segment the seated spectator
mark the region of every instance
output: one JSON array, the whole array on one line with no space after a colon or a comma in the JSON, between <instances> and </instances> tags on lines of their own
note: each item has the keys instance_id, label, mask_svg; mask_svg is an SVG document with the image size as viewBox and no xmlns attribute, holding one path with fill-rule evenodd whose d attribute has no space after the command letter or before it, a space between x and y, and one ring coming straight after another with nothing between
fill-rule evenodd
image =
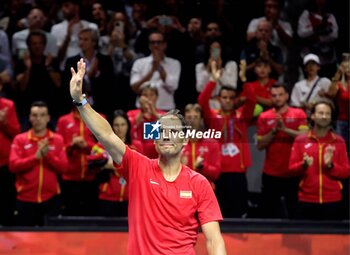
<instances>
[{"instance_id":1,"label":"seated spectator","mask_svg":"<svg viewBox=\"0 0 350 255\"><path fill-rule=\"evenodd\" d=\"M348 178L350 173L349 160L347 155L345 143L342 137L332 132L331 128L334 115L334 105L329 101L324 99L315 103L311 111L311 119L313 123L312 129L306 134L297 136L294 142L289 163L289 169L292 174L298 174L302 177L299 187L299 201L297 211L297 217L301 219L322 220L339 220L342 216L342 207L341 202L342 198L341 185L338 183L343 179Z\"/></svg>"},{"instance_id":2,"label":"seated spectator","mask_svg":"<svg viewBox=\"0 0 350 255\"><path fill-rule=\"evenodd\" d=\"M314 103L326 94L331 83L329 79L325 77L319 77L318 73L320 69L320 60L318 56L314 54L308 54L303 58L304 70L306 75L305 79L300 81L295 84L292 91L291 100L291 106L298 107L304 109L310 117L310 111L313 107Z\"/></svg>"},{"instance_id":3,"label":"seated spectator","mask_svg":"<svg viewBox=\"0 0 350 255\"><path fill-rule=\"evenodd\" d=\"M115 101L115 94L112 86L114 86L113 79L112 61L110 57L102 54L98 50L99 36L97 30L89 28L80 30L79 35L79 46L80 52L76 55L71 57L66 60L66 65L64 79L65 77L65 86L62 92L67 106L71 106L71 99L68 88L69 82L69 78L71 75L70 67L75 65L83 57L87 63L86 74L84 80L86 94L87 92L90 97L90 102L94 107L97 110L107 116L112 116L111 102Z\"/></svg>"},{"instance_id":4,"label":"seated spectator","mask_svg":"<svg viewBox=\"0 0 350 255\"><path fill-rule=\"evenodd\" d=\"M216 63L217 68L221 70L221 76L219 82L223 85L237 89L237 65L235 61L227 59L227 58L222 51L222 45L220 41L214 40L211 44L207 45L205 56L205 61L200 63L196 64L196 88L198 92L201 92L209 81L211 74L211 66L212 62ZM217 87L212 96L216 96L220 87Z\"/></svg>"},{"instance_id":5,"label":"seated spectator","mask_svg":"<svg viewBox=\"0 0 350 255\"><path fill-rule=\"evenodd\" d=\"M183 149L181 159L182 164L184 164L203 175L211 182L213 189L215 189L214 181L218 180L221 170L221 159L220 146L219 142L213 139L209 138L201 138L191 137L186 145ZM188 104L185 108L184 112L184 116L187 123L190 126L189 129L196 132L203 132L205 131L202 113L202 110L199 104Z\"/></svg>"},{"instance_id":6,"label":"seated spectator","mask_svg":"<svg viewBox=\"0 0 350 255\"><path fill-rule=\"evenodd\" d=\"M80 1L76 0L62 0L61 2L62 4L61 9L65 19L61 22L52 26L51 30L51 34L55 36L57 40L58 52L58 59L60 63L60 69L63 71L65 67L65 62L67 58L77 55L80 51L79 44L79 34L82 29L87 28L98 30L98 28L96 24L80 19Z\"/></svg>"},{"instance_id":7,"label":"seated spectator","mask_svg":"<svg viewBox=\"0 0 350 255\"><path fill-rule=\"evenodd\" d=\"M256 115L263 110L266 110L272 106L271 96L270 91L271 87L278 81L270 78L271 68L270 63L267 59L259 58L255 61L255 67L254 69L257 79L256 81L245 83L243 86L243 90L240 96L244 102L246 95L248 91L252 91L256 97L257 102L256 109L257 110Z\"/></svg>"},{"instance_id":8,"label":"seated spectator","mask_svg":"<svg viewBox=\"0 0 350 255\"><path fill-rule=\"evenodd\" d=\"M50 33L44 31L44 26L47 18L42 10L38 8L32 8L27 17L28 24L28 28L19 31L15 33L12 37L12 54L14 58L15 63L23 59L25 54L28 52L28 48L26 42L28 35L33 31L39 30L45 34L46 38L46 43L44 53L47 57L49 55L52 57L57 57L58 51L56 37Z\"/></svg>"},{"instance_id":9,"label":"seated spectator","mask_svg":"<svg viewBox=\"0 0 350 255\"><path fill-rule=\"evenodd\" d=\"M61 78L57 60L53 58L49 55L45 55L46 35L40 31L32 31L28 36L26 41L28 49L29 50L18 63L15 70L16 76L16 82L15 87L17 90L16 104L23 131L28 128L27 115L32 102L40 100L47 103L51 114L51 122L54 126L61 111L58 102L59 98L57 97L59 89L61 85Z\"/></svg>"},{"instance_id":10,"label":"seated spectator","mask_svg":"<svg viewBox=\"0 0 350 255\"><path fill-rule=\"evenodd\" d=\"M92 5L91 10L92 22L96 24L98 27L99 35L102 36L107 35L108 33L109 16L108 13L107 9L104 7L101 1L94 1L94 2Z\"/></svg>"},{"instance_id":11,"label":"seated spectator","mask_svg":"<svg viewBox=\"0 0 350 255\"><path fill-rule=\"evenodd\" d=\"M98 215L110 217L127 217L128 203L128 187L127 178L123 169L122 165L117 165L103 148L101 144L97 143L92 149L93 155L88 157L89 163L92 158L99 159L97 160L105 159L101 172L97 174L97 178L103 178L99 188L99 204ZM131 126L126 114L120 110L116 110L114 113L114 117L111 124L113 130L118 137L130 148L142 153L143 151L142 145L140 141L131 139Z\"/></svg>"},{"instance_id":12,"label":"seated spectator","mask_svg":"<svg viewBox=\"0 0 350 255\"><path fill-rule=\"evenodd\" d=\"M338 27L336 19L334 15L327 12L327 0L312 0L309 9L303 11L298 20L298 34L302 41L301 57L303 57L310 53L316 54L320 59L321 75L330 78L336 71L336 65L337 61L336 54L336 47L335 42L338 37Z\"/></svg>"},{"instance_id":13,"label":"seated spectator","mask_svg":"<svg viewBox=\"0 0 350 255\"><path fill-rule=\"evenodd\" d=\"M135 106L136 95L132 90L130 86L130 74L132 66L137 56L133 49L129 40L130 38L130 27L126 15L121 12L115 12L112 17L108 27L108 34L104 36L100 37L100 49L101 53L109 56L113 63L114 83L118 83L118 85L113 84L112 87L111 95L117 95L115 94L125 95L117 100L113 100L109 102L109 106L112 109L122 109L126 111L134 108Z\"/></svg>"},{"instance_id":14,"label":"seated spectator","mask_svg":"<svg viewBox=\"0 0 350 255\"><path fill-rule=\"evenodd\" d=\"M181 68L180 62L165 55L165 51L167 44L163 35L158 32L150 33L149 40L149 47L151 51L151 55L147 57L141 58L135 61L132 68L131 73L130 85L135 93L139 95L141 85L147 81L151 81L153 86L157 87L158 93L158 97L156 105L157 108L165 111L175 108L174 94L177 88L178 88ZM137 102L137 108L139 105Z\"/></svg>"},{"instance_id":15,"label":"seated spectator","mask_svg":"<svg viewBox=\"0 0 350 255\"><path fill-rule=\"evenodd\" d=\"M50 119L48 106L43 101L37 101L32 104L29 117L32 128L28 131L18 135L14 138L10 153L9 164L9 168L12 173L16 174L16 187L17 191L16 212L16 224L22 226L42 226L44 223L44 218L48 216L56 216L60 214L61 205L59 195L60 193L59 176L65 172L68 166L68 162L65 151L65 148L62 136L55 133L48 129L47 125Z\"/></svg>"},{"instance_id":16,"label":"seated spectator","mask_svg":"<svg viewBox=\"0 0 350 255\"><path fill-rule=\"evenodd\" d=\"M17 116L16 109L13 101L5 98L0 95L0 161L0 198L2 202L2 208L0 211L0 225L8 226L13 224L13 219L15 207L16 194L15 185L15 175L9 172L8 166L9 162L9 157L11 144L13 139L20 131L20 127L19 122Z\"/></svg>"},{"instance_id":17,"label":"seated spectator","mask_svg":"<svg viewBox=\"0 0 350 255\"><path fill-rule=\"evenodd\" d=\"M281 48L283 55L283 59L287 61L288 46L291 46L292 41L293 33L292 27L290 23L281 19L281 8L279 0L264 0L264 12L265 16L251 20L248 26L247 33L247 42L251 41L256 35L256 32L259 22L263 20L266 20L270 22L272 26L272 32L271 43L276 46Z\"/></svg>"},{"instance_id":18,"label":"seated spectator","mask_svg":"<svg viewBox=\"0 0 350 255\"><path fill-rule=\"evenodd\" d=\"M0 46L1 44L0 51L0 95L7 97L10 95L12 95L12 91L11 84L13 76L13 68L12 64L10 51L9 40L7 35L4 31L0 29Z\"/></svg>"},{"instance_id":19,"label":"seated spectator","mask_svg":"<svg viewBox=\"0 0 350 255\"><path fill-rule=\"evenodd\" d=\"M246 77L249 82L255 80L254 74L255 60L261 57L267 59L270 63L270 65L272 70L271 77L277 80L279 76L283 73L284 69L284 62L281 50L280 48L271 44L272 32L272 26L270 22L266 20L261 20L258 24L255 36L246 46L241 53L240 60L245 62L246 68L246 75L242 75Z\"/></svg>"},{"instance_id":20,"label":"seated spectator","mask_svg":"<svg viewBox=\"0 0 350 255\"><path fill-rule=\"evenodd\" d=\"M64 209L63 214L72 216L93 215L96 213L97 206L98 186L94 181L96 172L90 171L88 169L88 165L87 158L91 151L93 145L96 143L93 135L83 122L77 109L73 107L70 113L62 116L58 119L56 132L63 137L66 148L66 152L69 163L67 170L61 175L62 195Z\"/></svg>"},{"instance_id":21,"label":"seated spectator","mask_svg":"<svg viewBox=\"0 0 350 255\"><path fill-rule=\"evenodd\" d=\"M129 120L131 124L131 132L133 140L138 140L142 142L143 148L143 154L150 158L158 158L158 154L155 148L153 141L149 140L143 140L144 123L149 122L153 122L157 120L161 115L165 114L165 112L156 108L156 104L158 96L158 91L156 87L152 86L152 83L146 82L141 86L140 101L139 99L140 104L140 108L133 110L128 111L127 114Z\"/></svg>"}]
</instances>

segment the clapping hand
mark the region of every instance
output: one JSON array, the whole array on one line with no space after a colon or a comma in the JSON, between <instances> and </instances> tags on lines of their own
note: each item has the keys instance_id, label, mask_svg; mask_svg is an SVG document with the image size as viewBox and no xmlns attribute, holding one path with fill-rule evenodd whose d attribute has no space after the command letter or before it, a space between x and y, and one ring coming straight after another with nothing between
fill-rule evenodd
<instances>
[{"instance_id":1,"label":"clapping hand","mask_svg":"<svg viewBox=\"0 0 350 255\"><path fill-rule=\"evenodd\" d=\"M324 159L324 164L329 168L333 167L332 166L332 162L334 151L334 147L332 146L327 146L325 150Z\"/></svg>"},{"instance_id":2,"label":"clapping hand","mask_svg":"<svg viewBox=\"0 0 350 255\"><path fill-rule=\"evenodd\" d=\"M312 165L313 163L313 157L308 155L306 152L303 154L303 164L305 168L306 168Z\"/></svg>"}]
</instances>

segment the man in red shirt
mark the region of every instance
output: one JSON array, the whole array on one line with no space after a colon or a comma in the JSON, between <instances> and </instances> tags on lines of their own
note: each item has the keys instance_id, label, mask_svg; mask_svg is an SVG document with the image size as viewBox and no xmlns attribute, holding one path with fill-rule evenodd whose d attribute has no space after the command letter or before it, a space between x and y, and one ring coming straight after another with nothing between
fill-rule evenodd
<instances>
[{"instance_id":1,"label":"man in red shirt","mask_svg":"<svg viewBox=\"0 0 350 255\"><path fill-rule=\"evenodd\" d=\"M220 173L221 160L220 145L216 140L208 138L190 138L187 145L183 148L181 159L182 163L188 166L192 169L204 175L211 183L213 187L215 187L214 182L219 177ZM203 127L202 108L197 104L189 104L185 107L184 116L186 121L192 130L201 132L205 131Z\"/></svg>"},{"instance_id":2,"label":"man in red shirt","mask_svg":"<svg viewBox=\"0 0 350 255\"><path fill-rule=\"evenodd\" d=\"M17 135L14 139L11 148L9 162L9 168L11 172L16 174L16 183L17 195L16 208L17 212L16 219L18 225L43 225L45 216L59 215L61 205L59 200L60 188L58 181L58 175L62 174L67 168L68 163L63 140L61 136L47 129L47 125L50 120L47 104L41 101L37 101L31 104L29 119L32 127L29 131Z\"/></svg>"},{"instance_id":3,"label":"man in red shirt","mask_svg":"<svg viewBox=\"0 0 350 255\"><path fill-rule=\"evenodd\" d=\"M295 210L297 202L297 193L299 178L291 176L288 170L289 158L291 149L295 136L304 133L308 130L306 115L303 110L296 108L289 107L287 103L288 99L288 93L283 85L275 84L271 87L270 92L273 108L260 114L257 122L258 148L260 150L266 149L262 180L262 214L264 217L279 218L293 217L295 214Z\"/></svg>"},{"instance_id":4,"label":"man in red shirt","mask_svg":"<svg viewBox=\"0 0 350 255\"><path fill-rule=\"evenodd\" d=\"M71 112L60 117L57 123L56 132L63 137L66 148L66 152L69 163L67 171L62 176L62 196L64 207L63 214L76 216L91 215L95 215L97 206L98 196L98 185L94 180L96 171L89 171L87 156L90 155L91 150L95 142L93 135L84 123L80 115L78 110L74 107Z\"/></svg>"},{"instance_id":5,"label":"man in red shirt","mask_svg":"<svg viewBox=\"0 0 350 255\"><path fill-rule=\"evenodd\" d=\"M0 225L11 225L13 220L13 216L15 207L15 199L16 195L15 184L15 176L9 172L8 165L9 156L10 148L13 138L20 132L20 127L16 112L15 106L13 101L4 98L0 96L0 161L0 199L2 204L2 208L0 211Z\"/></svg>"},{"instance_id":6,"label":"man in red shirt","mask_svg":"<svg viewBox=\"0 0 350 255\"><path fill-rule=\"evenodd\" d=\"M152 127L156 130L162 126L163 131L159 140L155 140L156 147L160 157L152 160L127 147L115 134L107 121L91 108L82 94L82 82L85 71L85 64L82 58L78 64L77 74L72 67L72 78L70 84L71 95L84 121L112 157L115 162L123 165L128 172L129 194L129 237L128 254L182 254L195 255L194 247L197 239L199 225L207 240L206 244L209 254L226 254L224 241L221 234L218 221L222 220L220 209L210 184L205 177L180 163L181 151L187 140L177 136L166 137L164 134L177 134L184 131L185 122L182 116L174 112L160 118L159 122Z\"/></svg>"},{"instance_id":7,"label":"man in red shirt","mask_svg":"<svg viewBox=\"0 0 350 255\"><path fill-rule=\"evenodd\" d=\"M295 174L301 174L301 181L299 187L299 201L297 211L297 217L302 219L325 220L330 220L341 219L342 213L341 208L342 192L341 194L342 186L340 181L348 177L350 172L349 162L344 139L331 130L331 124L334 111L334 106L332 102L325 99L316 102L311 111L311 119L313 123L313 128L306 134L298 136L295 140L292 149L289 165L289 170Z\"/></svg>"},{"instance_id":8,"label":"man in red shirt","mask_svg":"<svg viewBox=\"0 0 350 255\"><path fill-rule=\"evenodd\" d=\"M221 147L221 173L219 178L216 183L216 194L218 198L222 212L224 217L245 217L248 206L248 197L246 173L247 167L251 166L251 155L247 135L247 131L248 127L251 122L256 102L256 98L252 92L248 93L243 106L237 109L235 107L238 96L237 92L231 88L223 86L220 88L219 97L221 108L217 113L209 107L209 102L210 98L220 76L220 70L218 70L214 61L212 68L211 79L199 96L198 101L203 110L204 122L208 128L213 129L222 133L220 141Z\"/></svg>"},{"instance_id":9,"label":"man in red shirt","mask_svg":"<svg viewBox=\"0 0 350 255\"><path fill-rule=\"evenodd\" d=\"M135 140L141 141L143 146L143 154L150 158L158 158L158 154L155 148L153 141L149 140L143 140L143 127L145 122L153 122L157 120L161 115L165 114L165 112L156 108L156 104L158 97L158 91L156 87L152 87L150 82L146 82L141 86L140 99L139 97L140 108L128 111L127 114L129 120L131 124L131 130L132 138Z\"/></svg>"}]
</instances>

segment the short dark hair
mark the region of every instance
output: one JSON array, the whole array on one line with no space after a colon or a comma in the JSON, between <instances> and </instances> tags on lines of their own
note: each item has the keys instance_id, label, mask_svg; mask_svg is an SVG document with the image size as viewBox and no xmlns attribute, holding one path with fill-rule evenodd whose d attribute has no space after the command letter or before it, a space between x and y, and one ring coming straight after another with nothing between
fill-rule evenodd
<instances>
[{"instance_id":1,"label":"short dark hair","mask_svg":"<svg viewBox=\"0 0 350 255\"><path fill-rule=\"evenodd\" d=\"M221 92L224 90L232 91L236 94L237 94L237 90L234 88L227 85L222 85L220 88L218 95L221 96Z\"/></svg>"},{"instance_id":2,"label":"short dark hair","mask_svg":"<svg viewBox=\"0 0 350 255\"><path fill-rule=\"evenodd\" d=\"M26 43L28 47L29 48L31 41L32 37L37 36L38 36L42 37L44 45L46 46L47 42L47 38L45 32L41 31L43 30L36 29L36 30L31 31L27 37L26 39Z\"/></svg>"},{"instance_id":3,"label":"short dark hair","mask_svg":"<svg viewBox=\"0 0 350 255\"><path fill-rule=\"evenodd\" d=\"M32 103L30 109L34 107L43 107L47 108L49 114L49 108L47 103L43 101L35 101L33 102Z\"/></svg>"},{"instance_id":4,"label":"short dark hair","mask_svg":"<svg viewBox=\"0 0 350 255\"><path fill-rule=\"evenodd\" d=\"M187 123L184 117L180 112L180 110L176 109L172 109L174 110L171 110L166 113L159 118L159 120L165 117L170 116L174 116L178 118L181 122L182 127L182 131L185 132L187 131Z\"/></svg>"},{"instance_id":5,"label":"short dark hair","mask_svg":"<svg viewBox=\"0 0 350 255\"><path fill-rule=\"evenodd\" d=\"M270 92L272 89L283 88L284 90L284 91L288 93L287 87L283 84L281 83L274 83L270 88Z\"/></svg>"},{"instance_id":6,"label":"short dark hair","mask_svg":"<svg viewBox=\"0 0 350 255\"><path fill-rule=\"evenodd\" d=\"M267 65L271 67L271 64L269 60L265 58L261 57L258 58L254 61L255 65L262 64L263 64Z\"/></svg>"}]
</instances>

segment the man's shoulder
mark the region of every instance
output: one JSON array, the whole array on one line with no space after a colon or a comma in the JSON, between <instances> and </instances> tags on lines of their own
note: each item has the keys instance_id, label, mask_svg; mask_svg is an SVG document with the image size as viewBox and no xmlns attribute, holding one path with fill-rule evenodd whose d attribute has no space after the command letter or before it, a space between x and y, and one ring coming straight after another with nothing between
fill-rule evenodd
<instances>
[{"instance_id":1,"label":"man's shoulder","mask_svg":"<svg viewBox=\"0 0 350 255\"><path fill-rule=\"evenodd\" d=\"M29 33L29 29L24 29L19 31L15 33L14 33L12 37L14 41L15 40L26 39Z\"/></svg>"},{"instance_id":2,"label":"man's shoulder","mask_svg":"<svg viewBox=\"0 0 350 255\"><path fill-rule=\"evenodd\" d=\"M0 97L0 101L3 106L5 106L0 108L1 109L5 107L13 107L14 106L14 102L12 100L2 97Z\"/></svg>"}]
</instances>

